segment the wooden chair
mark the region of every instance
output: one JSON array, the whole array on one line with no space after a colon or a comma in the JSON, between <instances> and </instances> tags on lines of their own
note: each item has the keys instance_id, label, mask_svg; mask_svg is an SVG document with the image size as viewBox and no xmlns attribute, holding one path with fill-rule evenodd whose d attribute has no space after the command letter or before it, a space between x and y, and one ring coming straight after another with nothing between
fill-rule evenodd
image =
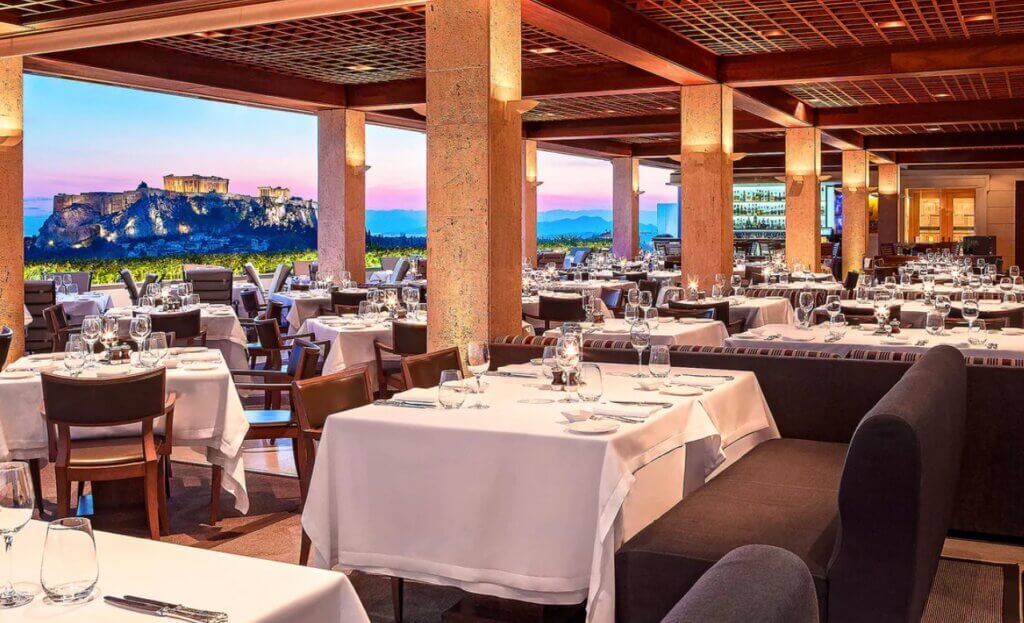
<instances>
[{"instance_id":1,"label":"wooden chair","mask_svg":"<svg viewBox=\"0 0 1024 623\"><path fill-rule=\"evenodd\" d=\"M175 395L166 393L166 371L162 368L127 377L106 380L76 379L42 373L43 416L47 426L50 461L55 463L58 505L57 516L61 518L70 515L71 483L143 478L150 537L157 541L168 529L166 502L167 495L165 473L172 447ZM72 439L71 428L97 428L124 424L141 424L141 433L137 435L88 439ZM164 434L154 434L154 420L164 417Z\"/></svg>"},{"instance_id":2,"label":"wooden chair","mask_svg":"<svg viewBox=\"0 0 1024 623\"><path fill-rule=\"evenodd\" d=\"M325 356L329 353L330 343L326 341L313 343L314 337L312 333L282 335L279 322L272 318L254 320L252 326L256 334L257 344L247 346L251 369L275 370L280 371L285 365L284 355L293 349L294 341L302 339L314 344L323 349ZM261 369L256 367L256 359L262 355L266 360Z\"/></svg>"},{"instance_id":3,"label":"wooden chair","mask_svg":"<svg viewBox=\"0 0 1024 623\"><path fill-rule=\"evenodd\" d=\"M129 295L132 305L137 305L140 294L139 286L130 270L126 268L122 268L119 273L121 280L122 280Z\"/></svg>"},{"instance_id":4,"label":"wooden chair","mask_svg":"<svg viewBox=\"0 0 1024 623\"><path fill-rule=\"evenodd\" d=\"M676 318L691 318L714 319L714 310L710 308L700 309L686 309L672 308L667 305L658 306L659 315Z\"/></svg>"},{"instance_id":5,"label":"wooden chair","mask_svg":"<svg viewBox=\"0 0 1024 623\"><path fill-rule=\"evenodd\" d=\"M441 373L446 370L463 370L460 352L457 346L437 351L402 358L402 365L405 388L429 388L439 386Z\"/></svg>"},{"instance_id":6,"label":"wooden chair","mask_svg":"<svg viewBox=\"0 0 1024 623\"><path fill-rule=\"evenodd\" d=\"M401 362L404 357L423 354L427 352L427 324L395 321L392 324L392 336L391 345L385 344L379 340L374 340L375 359L377 368L377 380L378 390L382 397L388 397L393 391L403 391L410 388L405 383L405 378ZM383 355L391 355L388 359Z\"/></svg>"},{"instance_id":7,"label":"wooden chair","mask_svg":"<svg viewBox=\"0 0 1024 623\"><path fill-rule=\"evenodd\" d=\"M635 271L623 272L617 271L613 271L613 278L622 280L631 281L638 284L642 281L648 278L647 272Z\"/></svg>"},{"instance_id":8,"label":"wooden chair","mask_svg":"<svg viewBox=\"0 0 1024 623\"><path fill-rule=\"evenodd\" d=\"M36 280L24 282L24 302L32 317L31 323L26 326L25 349L27 353L52 352L52 344L48 327L43 313L44 309L56 304L56 294L54 282L49 280Z\"/></svg>"},{"instance_id":9,"label":"wooden chair","mask_svg":"<svg viewBox=\"0 0 1024 623\"><path fill-rule=\"evenodd\" d=\"M851 291L856 289L859 281L859 272L854 270L850 270L847 274L844 280L843 285L844 290Z\"/></svg>"},{"instance_id":10,"label":"wooden chair","mask_svg":"<svg viewBox=\"0 0 1024 623\"><path fill-rule=\"evenodd\" d=\"M339 305L350 306L358 308L359 303L367 299L368 293L365 289L356 292L334 291L331 292L331 303L332 307Z\"/></svg>"},{"instance_id":11,"label":"wooden chair","mask_svg":"<svg viewBox=\"0 0 1024 623\"><path fill-rule=\"evenodd\" d=\"M249 423L249 429L244 440L274 440L282 438L291 439L294 460L300 479L304 477L298 449L298 427L291 408L283 406L283 397L291 391L293 382L318 376L317 364L321 351L317 345L305 340L296 340L291 353L288 366L285 370L231 370L232 377L236 379L235 386L239 392L260 392L264 395L262 408L246 406L244 412ZM214 465L212 473L210 522L212 526L219 521L219 502L223 471L220 466ZM258 382L240 380L246 378L257 378Z\"/></svg>"},{"instance_id":12,"label":"wooden chair","mask_svg":"<svg viewBox=\"0 0 1024 623\"><path fill-rule=\"evenodd\" d=\"M270 288L267 294L269 296L282 291L291 271L291 268L282 263L277 266L274 274L271 280Z\"/></svg>"},{"instance_id":13,"label":"wooden chair","mask_svg":"<svg viewBox=\"0 0 1024 623\"><path fill-rule=\"evenodd\" d=\"M657 302L662 286L662 282L658 280L645 279L638 282L638 290L643 291L650 292L652 296L652 301Z\"/></svg>"},{"instance_id":14,"label":"wooden chair","mask_svg":"<svg viewBox=\"0 0 1024 623\"><path fill-rule=\"evenodd\" d=\"M175 342L183 342L185 346L193 346L198 344L204 347L207 345L207 334L201 323L201 310L196 309L182 312L156 313L150 315L153 332L164 332L169 334L173 333L175 337ZM167 346L175 346L170 342Z\"/></svg>"},{"instance_id":15,"label":"wooden chair","mask_svg":"<svg viewBox=\"0 0 1024 623\"><path fill-rule=\"evenodd\" d=\"M331 414L352 409L372 403L373 399L370 370L367 366L358 366L334 374L292 382L291 396L298 427L298 436L295 442L298 449L297 454L301 467L298 471L300 475L300 494L303 507L307 497L310 478L315 460L315 448L321 437L325 421ZM303 530L300 551L300 564L307 565L311 543Z\"/></svg>"},{"instance_id":16,"label":"wooden chair","mask_svg":"<svg viewBox=\"0 0 1024 623\"><path fill-rule=\"evenodd\" d=\"M544 330L551 329L551 322L580 322L586 319L586 313L583 307L583 296L569 298L546 296L541 295L539 299L538 312L536 316L524 313L522 315L524 320L538 320L544 322Z\"/></svg>"},{"instance_id":17,"label":"wooden chair","mask_svg":"<svg viewBox=\"0 0 1024 623\"><path fill-rule=\"evenodd\" d=\"M185 273L185 281L192 284L194 294L198 295L201 302L205 303L227 305L233 305L233 274L230 269L222 268L196 268Z\"/></svg>"},{"instance_id":18,"label":"wooden chair","mask_svg":"<svg viewBox=\"0 0 1024 623\"><path fill-rule=\"evenodd\" d=\"M51 339L53 352L64 352L70 335L80 332L81 328L81 324L73 324L69 323L66 313L62 305L53 305L44 309L43 313Z\"/></svg>"},{"instance_id":19,"label":"wooden chair","mask_svg":"<svg viewBox=\"0 0 1024 623\"><path fill-rule=\"evenodd\" d=\"M259 303L258 291L254 288L244 288L239 291L239 299L241 303L242 310L245 312L248 319L253 319L259 317L262 312L266 310L266 305Z\"/></svg>"},{"instance_id":20,"label":"wooden chair","mask_svg":"<svg viewBox=\"0 0 1024 623\"><path fill-rule=\"evenodd\" d=\"M13 339L13 330L7 326L2 326L0 329L0 370L2 370L6 362Z\"/></svg>"},{"instance_id":21,"label":"wooden chair","mask_svg":"<svg viewBox=\"0 0 1024 623\"><path fill-rule=\"evenodd\" d=\"M1008 324L1006 317L997 317L993 318L983 318L987 330L1000 330L1006 328ZM945 319L945 328L949 329L969 326L968 322L963 319L950 316Z\"/></svg>"},{"instance_id":22,"label":"wooden chair","mask_svg":"<svg viewBox=\"0 0 1024 623\"><path fill-rule=\"evenodd\" d=\"M676 310L712 310L711 317L722 322L726 327L730 335L746 331L746 319L740 318L735 321L731 320L729 303L728 301L708 302L704 303L681 301L668 301L668 308Z\"/></svg>"},{"instance_id":23,"label":"wooden chair","mask_svg":"<svg viewBox=\"0 0 1024 623\"><path fill-rule=\"evenodd\" d=\"M600 297L609 311L616 317L621 316L623 305L623 292L621 288L615 288L601 287L600 293Z\"/></svg>"}]
</instances>

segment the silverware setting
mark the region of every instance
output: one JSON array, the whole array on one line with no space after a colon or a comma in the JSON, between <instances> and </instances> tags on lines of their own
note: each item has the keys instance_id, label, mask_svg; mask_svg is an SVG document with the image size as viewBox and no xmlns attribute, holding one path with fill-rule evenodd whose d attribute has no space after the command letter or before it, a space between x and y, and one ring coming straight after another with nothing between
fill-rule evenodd
<instances>
[{"instance_id":1,"label":"silverware setting","mask_svg":"<svg viewBox=\"0 0 1024 623\"><path fill-rule=\"evenodd\" d=\"M594 418L597 419L604 419L611 420L619 422L632 424L637 423L641 423L644 421L641 419L635 419L623 416L605 415L595 415Z\"/></svg>"},{"instance_id":2,"label":"silverware setting","mask_svg":"<svg viewBox=\"0 0 1024 623\"><path fill-rule=\"evenodd\" d=\"M535 379L539 377L536 374L524 372L504 371L490 371L483 374L486 376L491 376L515 378L528 378Z\"/></svg>"},{"instance_id":3,"label":"silverware setting","mask_svg":"<svg viewBox=\"0 0 1024 623\"><path fill-rule=\"evenodd\" d=\"M704 385L699 383L691 383L675 380L674 385L698 388L706 392L711 392L717 387L715 386Z\"/></svg>"},{"instance_id":4,"label":"silverware setting","mask_svg":"<svg viewBox=\"0 0 1024 623\"><path fill-rule=\"evenodd\" d=\"M645 401L636 401L614 400L610 400L609 402L616 404L634 406L659 406L663 408L667 408L671 407L675 404L671 402Z\"/></svg>"},{"instance_id":5,"label":"silverware setting","mask_svg":"<svg viewBox=\"0 0 1024 623\"><path fill-rule=\"evenodd\" d=\"M922 347L927 345L929 340L925 339L919 339L913 344L916 346Z\"/></svg>"},{"instance_id":6,"label":"silverware setting","mask_svg":"<svg viewBox=\"0 0 1024 623\"><path fill-rule=\"evenodd\" d=\"M144 598L127 595L123 597L109 596L104 596L105 602L118 607L150 615L177 619L194 623L226 623L229 619L227 613L215 611L196 609L179 604L175 604Z\"/></svg>"},{"instance_id":7,"label":"silverware setting","mask_svg":"<svg viewBox=\"0 0 1024 623\"><path fill-rule=\"evenodd\" d=\"M427 409L433 409L436 403L424 401L405 400L393 399L379 399L372 402L376 406L388 406L408 408Z\"/></svg>"},{"instance_id":8,"label":"silverware setting","mask_svg":"<svg viewBox=\"0 0 1024 623\"><path fill-rule=\"evenodd\" d=\"M690 373L681 373L678 375L676 375L672 378L676 378L680 376L688 377L701 378L724 379L729 381L734 380L735 377L727 375L698 374Z\"/></svg>"}]
</instances>

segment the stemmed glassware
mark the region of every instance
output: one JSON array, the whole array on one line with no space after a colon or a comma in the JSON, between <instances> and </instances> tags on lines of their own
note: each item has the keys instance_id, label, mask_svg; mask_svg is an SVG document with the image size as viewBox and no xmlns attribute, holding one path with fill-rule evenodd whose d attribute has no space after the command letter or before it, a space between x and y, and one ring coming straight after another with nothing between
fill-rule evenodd
<instances>
[{"instance_id":1,"label":"stemmed glassware","mask_svg":"<svg viewBox=\"0 0 1024 623\"><path fill-rule=\"evenodd\" d=\"M813 292L809 291L804 291L799 294L798 301L799 306L803 313L802 324L803 328L808 329L811 327L812 321L812 312L814 308L815 296Z\"/></svg>"},{"instance_id":2,"label":"stemmed glassware","mask_svg":"<svg viewBox=\"0 0 1024 623\"><path fill-rule=\"evenodd\" d=\"M630 341L632 346L637 350L638 356L638 367L637 372L633 376L637 378L642 378L646 377L643 370L642 358L642 354L650 345L651 341L650 330L646 322L637 322L630 328Z\"/></svg>"},{"instance_id":3,"label":"stemmed glassware","mask_svg":"<svg viewBox=\"0 0 1024 623\"><path fill-rule=\"evenodd\" d=\"M979 304L977 300L971 299L967 299L962 302L962 316L968 323L968 332L970 332L973 328L980 315Z\"/></svg>"},{"instance_id":4,"label":"stemmed glassware","mask_svg":"<svg viewBox=\"0 0 1024 623\"><path fill-rule=\"evenodd\" d=\"M594 363L582 363L578 369L578 378L577 393L582 402L593 403L598 402L603 394L603 376L600 367Z\"/></svg>"},{"instance_id":5,"label":"stemmed glassware","mask_svg":"<svg viewBox=\"0 0 1024 623\"><path fill-rule=\"evenodd\" d=\"M0 588L0 609L19 607L32 601L32 594L15 590L13 583L13 564L12 549L15 536L31 519L34 508L34 494L28 464L23 462L2 462L0 466L0 535L4 542L4 554L7 560L6 581Z\"/></svg>"},{"instance_id":6,"label":"stemmed glassware","mask_svg":"<svg viewBox=\"0 0 1024 623\"><path fill-rule=\"evenodd\" d=\"M828 295L826 298L825 309L829 316L830 320L834 320L837 315L842 312L841 299L839 295Z\"/></svg>"},{"instance_id":7,"label":"stemmed glassware","mask_svg":"<svg viewBox=\"0 0 1024 623\"><path fill-rule=\"evenodd\" d=\"M151 317L147 315L138 315L131 319L129 327L129 335L136 344L139 351L141 352L143 343L152 331Z\"/></svg>"},{"instance_id":8,"label":"stemmed glassware","mask_svg":"<svg viewBox=\"0 0 1024 623\"><path fill-rule=\"evenodd\" d=\"M420 298L420 292L418 288L410 286L402 288L402 299L407 308L411 310L413 305L419 304Z\"/></svg>"},{"instance_id":9,"label":"stemmed glassware","mask_svg":"<svg viewBox=\"0 0 1024 623\"><path fill-rule=\"evenodd\" d=\"M481 409L488 409L488 405L484 404L480 398L483 393L484 389L482 382L482 378L485 372L489 369L490 363L489 348L486 341L470 341L467 346L467 368L474 375L476 382L476 401L468 408Z\"/></svg>"},{"instance_id":10,"label":"stemmed glassware","mask_svg":"<svg viewBox=\"0 0 1024 623\"><path fill-rule=\"evenodd\" d=\"M892 300L891 295L887 292L878 292L875 294L874 307L874 313L875 317L878 322L878 333L883 333L887 334L892 331L888 322L891 312L890 305Z\"/></svg>"},{"instance_id":11,"label":"stemmed glassware","mask_svg":"<svg viewBox=\"0 0 1024 623\"><path fill-rule=\"evenodd\" d=\"M574 375L580 363L582 354L579 340L575 334L570 334L558 339L556 346L556 362L563 375L565 388L567 396L559 402L575 402L571 393L577 384L571 381L570 373Z\"/></svg>"},{"instance_id":12,"label":"stemmed glassware","mask_svg":"<svg viewBox=\"0 0 1024 623\"><path fill-rule=\"evenodd\" d=\"M104 316L102 319L102 327L101 341L108 351L115 345L118 339L119 326L118 325L118 318L113 316Z\"/></svg>"},{"instance_id":13,"label":"stemmed glassware","mask_svg":"<svg viewBox=\"0 0 1024 623\"><path fill-rule=\"evenodd\" d=\"M629 305L640 306L640 290L634 288L626 291L626 303Z\"/></svg>"},{"instance_id":14,"label":"stemmed glassware","mask_svg":"<svg viewBox=\"0 0 1024 623\"><path fill-rule=\"evenodd\" d=\"M653 307L653 294L649 291L645 290L643 291L639 291L638 299L640 308L646 316L646 312Z\"/></svg>"},{"instance_id":15,"label":"stemmed glassware","mask_svg":"<svg viewBox=\"0 0 1024 623\"><path fill-rule=\"evenodd\" d=\"M90 366L88 362L95 350L95 344L101 339L103 328L100 317L95 315L88 315L83 320L81 327L81 337L88 347L88 351L86 357L87 367Z\"/></svg>"}]
</instances>

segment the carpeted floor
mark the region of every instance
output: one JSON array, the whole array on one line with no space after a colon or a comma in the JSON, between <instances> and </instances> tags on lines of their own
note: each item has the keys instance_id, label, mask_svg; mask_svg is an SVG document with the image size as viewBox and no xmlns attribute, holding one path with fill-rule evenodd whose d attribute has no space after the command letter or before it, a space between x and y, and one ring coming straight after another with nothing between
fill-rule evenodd
<instances>
[{"instance_id":1,"label":"carpeted floor","mask_svg":"<svg viewBox=\"0 0 1024 623\"><path fill-rule=\"evenodd\" d=\"M300 532L298 509L299 493L297 479L247 472L251 512L243 517L231 508L229 495L222 498L222 520L215 526L208 525L210 468L182 463L174 463L169 507L170 535L164 540L184 545L292 563L297 563ZM1020 623L1021 574L1018 566L949 559L942 559L923 620L927 623ZM464 595L456 589L407 583L404 620L408 623L438 623L441 614ZM385 579L353 572L351 579L374 623L392 622L390 583ZM139 511L113 513L99 508L92 521L96 529L143 537L148 534L144 514ZM43 471L43 490L47 511L52 517L55 497L52 468Z\"/></svg>"}]
</instances>

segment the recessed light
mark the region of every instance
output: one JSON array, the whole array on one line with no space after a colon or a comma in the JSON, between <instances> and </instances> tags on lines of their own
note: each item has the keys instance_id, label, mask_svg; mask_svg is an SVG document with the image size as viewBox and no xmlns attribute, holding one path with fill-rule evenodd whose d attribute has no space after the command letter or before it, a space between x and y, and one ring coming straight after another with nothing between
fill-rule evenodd
<instances>
[{"instance_id":1,"label":"recessed light","mask_svg":"<svg viewBox=\"0 0 1024 623\"><path fill-rule=\"evenodd\" d=\"M617 112L616 110L608 109L604 110L604 113L609 114L613 114Z\"/></svg>"},{"instance_id":2,"label":"recessed light","mask_svg":"<svg viewBox=\"0 0 1024 623\"><path fill-rule=\"evenodd\" d=\"M924 128L929 132L938 132L942 130L942 128L941 127L933 126L932 126Z\"/></svg>"},{"instance_id":3,"label":"recessed light","mask_svg":"<svg viewBox=\"0 0 1024 623\"><path fill-rule=\"evenodd\" d=\"M353 65L348 67L349 70L354 71L360 72L371 71L375 69L373 66L362 64Z\"/></svg>"},{"instance_id":4,"label":"recessed light","mask_svg":"<svg viewBox=\"0 0 1024 623\"><path fill-rule=\"evenodd\" d=\"M780 29L774 28L772 29L760 30L759 33L762 36L766 38L776 38L785 36L785 32Z\"/></svg>"},{"instance_id":5,"label":"recessed light","mask_svg":"<svg viewBox=\"0 0 1024 623\"><path fill-rule=\"evenodd\" d=\"M804 100L808 103L815 104L822 103L822 99L816 97L814 98L810 98L806 100Z\"/></svg>"},{"instance_id":6,"label":"recessed light","mask_svg":"<svg viewBox=\"0 0 1024 623\"><path fill-rule=\"evenodd\" d=\"M224 33L213 31L207 32L199 32L193 33L193 36L199 38L219 38L225 36Z\"/></svg>"},{"instance_id":7,"label":"recessed light","mask_svg":"<svg viewBox=\"0 0 1024 623\"><path fill-rule=\"evenodd\" d=\"M677 107L668 105L662 107L662 110L670 111L672 110L676 110L676 108Z\"/></svg>"},{"instance_id":8,"label":"recessed light","mask_svg":"<svg viewBox=\"0 0 1024 623\"><path fill-rule=\"evenodd\" d=\"M559 50L555 48L551 47L543 47L539 48L535 48L530 50L532 53L537 54L544 55L557 53Z\"/></svg>"},{"instance_id":9,"label":"recessed light","mask_svg":"<svg viewBox=\"0 0 1024 623\"><path fill-rule=\"evenodd\" d=\"M994 16L990 13L985 13L971 16L967 16L964 18L965 22L975 22L992 21Z\"/></svg>"},{"instance_id":10,"label":"recessed light","mask_svg":"<svg viewBox=\"0 0 1024 623\"><path fill-rule=\"evenodd\" d=\"M880 21L875 24L878 28L887 29L901 28L906 27L906 23L901 20L888 20L886 21Z\"/></svg>"},{"instance_id":11,"label":"recessed light","mask_svg":"<svg viewBox=\"0 0 1024 623\"><path fill-rule=\"evenodd\" d=\"M941 92L939 93L935 93L931 94L932 97L937 98L946 98L951 97L951 93Z\"/></svg>"}]
</instances>

